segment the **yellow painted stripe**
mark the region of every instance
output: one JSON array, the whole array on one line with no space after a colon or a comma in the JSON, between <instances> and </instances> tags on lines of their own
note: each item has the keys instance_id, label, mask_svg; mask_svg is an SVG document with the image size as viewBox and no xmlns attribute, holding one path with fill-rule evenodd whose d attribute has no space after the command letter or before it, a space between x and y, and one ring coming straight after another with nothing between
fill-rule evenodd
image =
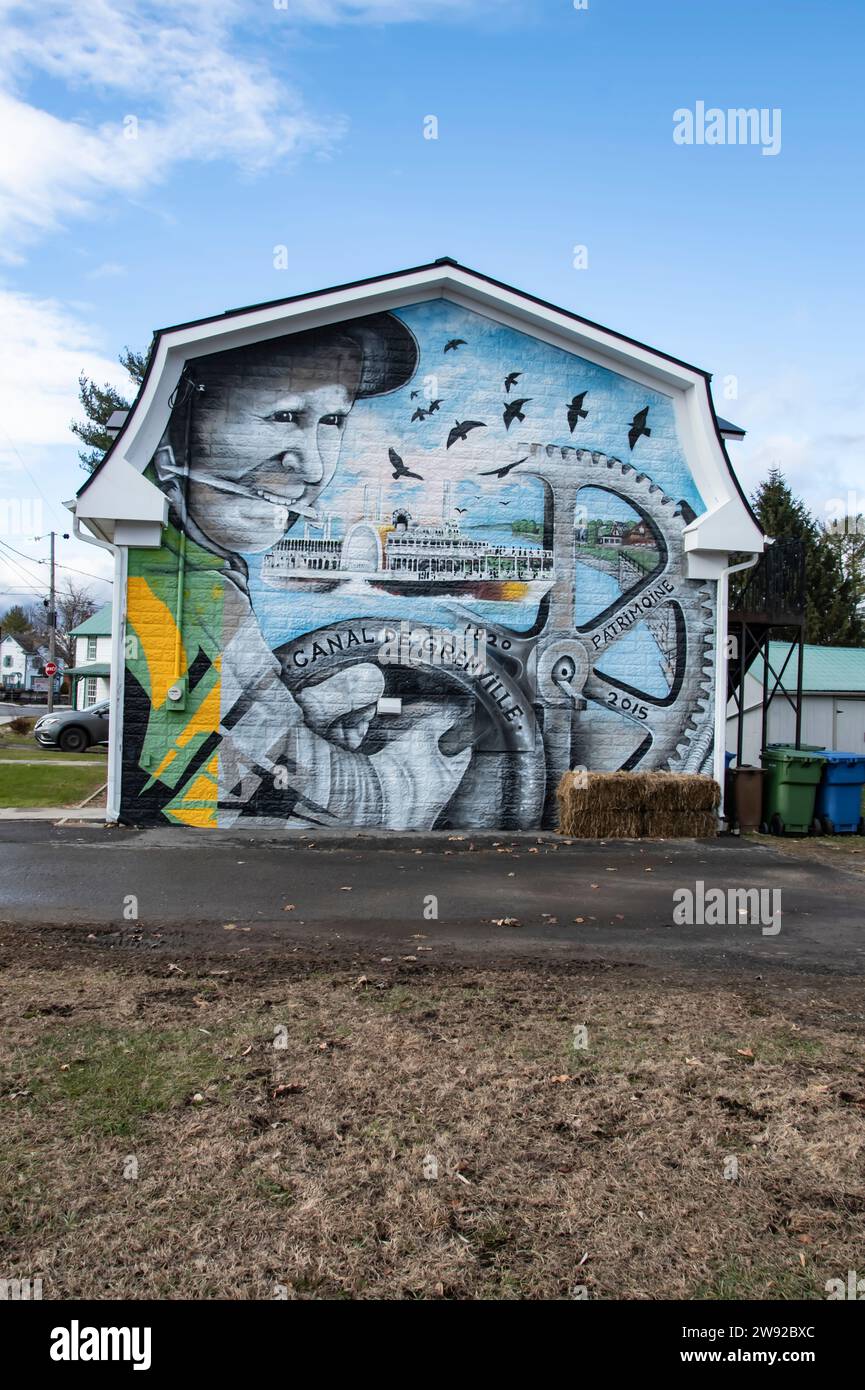
<instances>
[{"instance_id":1,"label":"yellow painted stripe","mask_svg":"<svg viewBox=\"0 0 865 1390\"><path fill-rule=\"evenodd\" d=\"M175 671L175 653L178 643L178 632L174 617L167 605L155 593L145 578L133 576L128 579L127 598L127 616L141 644L149 672L151 702L155 709L164 704L169 686L187 669L187 657L181 642L180 649L181 671Z\"/></svg>"}]
</instances>

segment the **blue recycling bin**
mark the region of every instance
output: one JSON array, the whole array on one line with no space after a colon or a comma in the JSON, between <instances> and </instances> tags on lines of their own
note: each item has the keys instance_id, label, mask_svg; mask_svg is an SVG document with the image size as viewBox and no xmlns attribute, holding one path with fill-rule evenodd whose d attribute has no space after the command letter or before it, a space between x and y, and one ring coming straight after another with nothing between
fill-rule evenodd
<instances>
[{"instance_id":1,"label":"blue recycling bin","mask_svg":"<svg viewBox=\"0 0 865 1390\"><path fill-rule=\"evenodd\" d=\"M865 784L865 755L845 752L826 752L821 755L825 760L821 782L818 788L815 806L815 816L820 821L823 834L857 833L865 833L865 824L861 813L862 789Z\"/></svg>"}]
</instances>

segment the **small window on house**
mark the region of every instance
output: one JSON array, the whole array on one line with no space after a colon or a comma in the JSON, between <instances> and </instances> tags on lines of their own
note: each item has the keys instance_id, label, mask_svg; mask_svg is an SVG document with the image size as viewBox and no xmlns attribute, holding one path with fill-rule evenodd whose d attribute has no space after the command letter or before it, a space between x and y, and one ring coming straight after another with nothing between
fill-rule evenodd
<instances>
[{"instance_id":1,"label":"small window on house","mask_svg":"<svg viewBox=\"0 0 865 1390\"><path fill-rule=\"evenodd\" d=\"M87 636L87 660L94 660L97 655L97 636Z\"/></svg>"},{"instance_id":2,"label":"small window on house","mask_svg":"<svg viewBox=\"0 0 865 1390\"><path fill-rule=\"evenodd\" d=\"M95 677L87 677L85 683L85 707L89 708L96 703L97 693L97 682Z\"/></svg>"}]
</instances>

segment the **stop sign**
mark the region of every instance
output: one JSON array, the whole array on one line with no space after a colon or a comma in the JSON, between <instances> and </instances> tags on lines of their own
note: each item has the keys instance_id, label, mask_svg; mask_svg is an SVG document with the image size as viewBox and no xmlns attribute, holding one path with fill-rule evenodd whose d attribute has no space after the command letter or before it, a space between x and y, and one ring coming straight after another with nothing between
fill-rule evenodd
<instances>
[{"instance_id":1,"label":"stop sign","mask_svg":"<svg viewBox=\"0 0 865 1390\"><path fill-rule=\"evenodd\" d=\"M55 675L57 671L57 667L56 663L52 661L45 662L44 671L45 675L50 677Z\"/></svg>"}]
</instances>

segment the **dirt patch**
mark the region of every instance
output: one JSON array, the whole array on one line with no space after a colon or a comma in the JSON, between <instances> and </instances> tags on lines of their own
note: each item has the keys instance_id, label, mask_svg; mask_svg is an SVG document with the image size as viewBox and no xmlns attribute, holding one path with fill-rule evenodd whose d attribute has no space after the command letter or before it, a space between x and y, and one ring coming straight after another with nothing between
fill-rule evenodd
<instances>
[{"instance_id":1,"label":"dirt patch","mask_svg":"<svg viewBox=\"0 0 865 1390\"><path fill-rule=\"evenodd\" d=\"M319 962L298 954L280 961L142 959L118 948L65 946L57 934L3 933L0 1275L42 1275L46 1298L570 1298L579 1286L602 1298L821 1298L826 1280L861 1267L865 1240L863 1013L860 988L842 980L697 979L597 966L434 967L424 963L421 933L408 959Z\"/></svg>"},{"instance_id":2,"label":"dirt patch","mask_svg":"<svg viewBox=\"0 0 865 1390\"><path fill-rule=\"evenodd\" d=\"M780 853L809 862L819 863L850 872L865 873L865 837L854 834L831 836L766 836L755 834L746 837L755 843L766 844Z\"/></svg>"}]
</instances>

